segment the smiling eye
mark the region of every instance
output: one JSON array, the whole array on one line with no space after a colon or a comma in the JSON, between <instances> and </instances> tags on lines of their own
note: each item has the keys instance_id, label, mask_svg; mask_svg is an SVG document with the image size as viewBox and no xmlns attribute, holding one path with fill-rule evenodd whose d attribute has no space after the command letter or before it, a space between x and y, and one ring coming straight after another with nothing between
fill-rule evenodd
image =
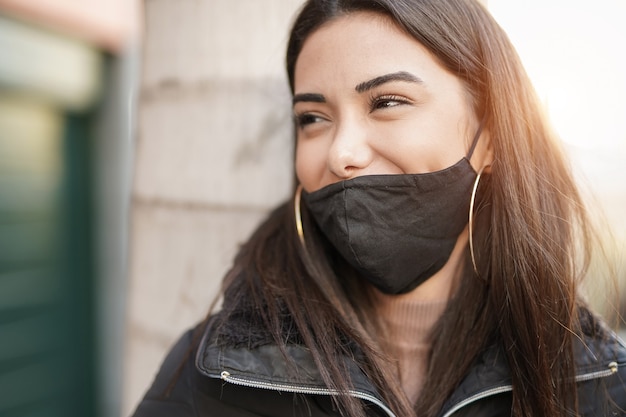
<instances>
[{"instance_id":1,"label":"smiling eye","mask_svg":"<svg viewBox=\"0 0 626 417\"><path fill-rule=\"evenodd\" d=\"M295 119L296 126L299 128L303 128L309 125L317 123L324 121L325 120L321 117L314 114L308 113L302 113L304 114L295 115L294 119Z\"/></svg>"},{"instance_id":2,"label":"smiling eye","mask_svg":"<svg viewBox=\"0 0 626 417\"><path fill-rule=\"evenodd\" d=\"M399 106L404 104L408 104L410 102L406 99L398 96L381 96L379 97L372 97L370 107L371 111L390 108Z\"/></svg>"}]
</instances>

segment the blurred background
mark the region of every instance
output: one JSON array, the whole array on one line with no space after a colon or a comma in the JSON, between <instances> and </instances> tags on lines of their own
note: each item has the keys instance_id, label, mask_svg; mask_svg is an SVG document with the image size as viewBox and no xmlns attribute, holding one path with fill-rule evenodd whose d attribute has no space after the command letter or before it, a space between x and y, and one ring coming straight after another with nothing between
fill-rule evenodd
<instances>
[{"instance_id":1,"label":"blurred background","mask_svg":"<svg viewBox=\"0 0 626 417\"><path fill-rule=\"evenodd\" d=\"M141 14L139 0L0 0L0 416L64 417L119 416L121 412L126 309L128 289L127 270L131 179L135 147L135 103L141 53L139 43Z\"/></svg>"},{"instance_id":2,"label":"blurred background","mask_svg":"<svg viewBox=\"0 0 626 417\"><path fill-rule=\"evenodd\" d=\"M264 215L287 196L291 188L293 143L290 122L290 98L283 70L284 47L290 22L301 0L0 0L0 416L43 417L116 417L129 415L150 383L166 350L182 331L202 319L237 248ZM621 0L597 0L593 5L579 0L488 0L489 8L513 40L572 159L575 171L605 235L607 252L620 284L626 281L626 165L626 57L621 53L626 36L626 4ZM617 294L602 268L588 280L587 290L594 305L616 323Z\"/></svg>"}]
</instances>

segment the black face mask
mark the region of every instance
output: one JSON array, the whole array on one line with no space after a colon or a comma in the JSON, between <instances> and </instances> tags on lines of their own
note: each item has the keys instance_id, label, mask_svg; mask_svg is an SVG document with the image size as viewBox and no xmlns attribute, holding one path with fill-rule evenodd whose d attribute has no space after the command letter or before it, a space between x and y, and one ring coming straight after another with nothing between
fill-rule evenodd
<instances>
[{"instance_id":1,"label":"black face mask","mask_svg":"<svg viewBox=\"0 0 626 417\"><path fill-rule=\"evenodd\" d=\"M477 175L469 161L480 131L476 137L468 155L451 167L436 172L419 174L379 175L362 176L332 184L311 193L302 192L302 197L312 216L325 235L337 250L365 279L386 294L400 294L410 292L438 272L448 260L460 234L468 223L469 207L473 185Z\"/></svg>"}]
</instances>

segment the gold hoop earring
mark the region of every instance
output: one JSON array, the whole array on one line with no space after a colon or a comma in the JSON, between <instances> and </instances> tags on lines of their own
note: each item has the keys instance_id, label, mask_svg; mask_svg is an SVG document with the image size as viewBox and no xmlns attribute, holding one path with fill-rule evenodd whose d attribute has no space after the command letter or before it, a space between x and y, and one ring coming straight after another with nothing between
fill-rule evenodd
<instances>
[{"instance_id":1,"label":"gold hoop earring","mask_svg":"<svg viewBox=\"0 0 626 417\"><path fill-rule=\"evenodd\" d=\"M296 226L296 230L299 237L301 243L304 248L306 248L301 217L301 211L300 206L302 189L304 189L300 183L297 188L295 193L294 200L294 210Z\"/></svg>"},{"instance_id":2,"label":"gold hoop earring","mask_svg":"<svg viewBox=\"0 0 626 417\"><path fill-rule=\"evenodd\" d=\"M470 203L468 229L469 227L469 246L472 264L473 264L474 272L479 275L474 251L473 238L473 228L474 208L476 195L480 179L485 170L491 166L487 165L481 168L477 175L472 191Z\"/></svg>"}]
</instances>

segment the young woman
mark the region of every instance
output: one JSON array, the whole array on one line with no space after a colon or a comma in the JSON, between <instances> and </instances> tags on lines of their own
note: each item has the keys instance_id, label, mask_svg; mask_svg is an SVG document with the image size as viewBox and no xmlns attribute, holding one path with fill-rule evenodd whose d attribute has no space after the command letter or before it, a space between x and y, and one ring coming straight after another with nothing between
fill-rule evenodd
<instances>
[{"instance_id":1,"label":"young woman","mask_svg":"<svg viewBox=\"0 0 626 417\"><path fill-rule=\"evenodd\" d=\"M539 108L531 86L508 38L479 3L471 0L309 0L294 23L287 51L287 69L291 86L297 139L295 168L298 184L292 200L277 208L244 245L223 283L223 309L183 336L170 353L134 416L505 416L626 416L626 348L578 296L578 283L585 272L593 237L574 181Z\"/></svg>"}]
</instances>

